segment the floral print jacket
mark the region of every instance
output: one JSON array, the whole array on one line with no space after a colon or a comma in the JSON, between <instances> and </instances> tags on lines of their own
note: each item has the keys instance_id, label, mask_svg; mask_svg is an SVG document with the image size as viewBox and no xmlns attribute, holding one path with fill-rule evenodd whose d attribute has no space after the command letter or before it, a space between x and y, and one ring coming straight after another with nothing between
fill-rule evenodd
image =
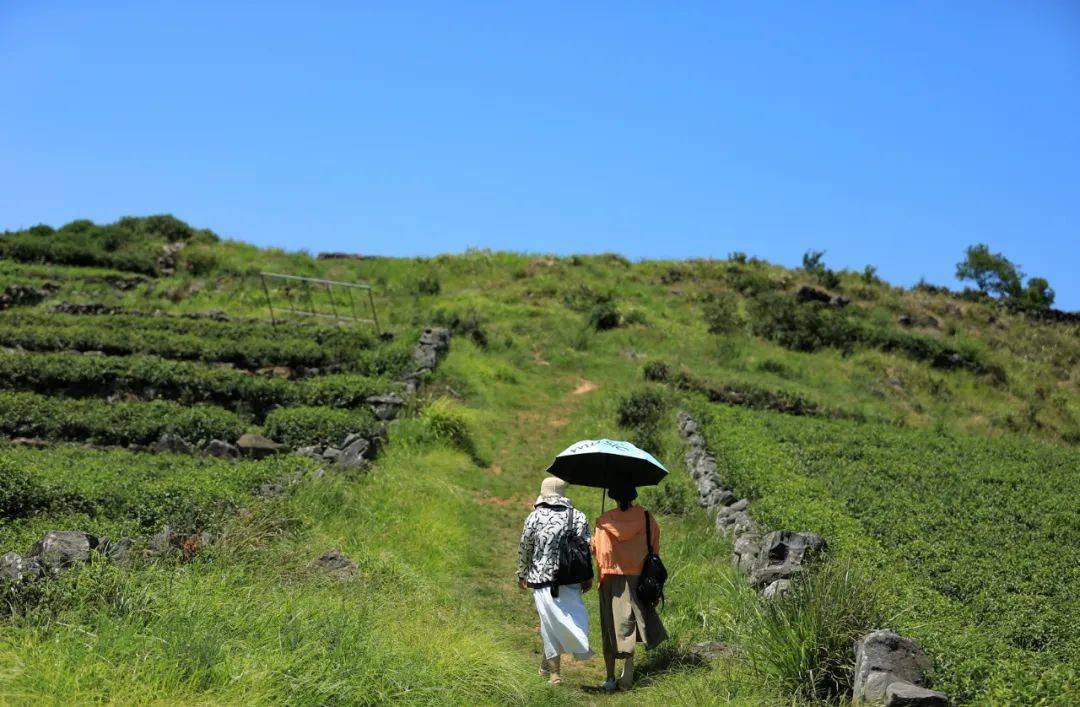
<instances>
[{"instance_id":1,"label":"floral print jacket","mask_svg":"<svg viewBox=\"0 0 1080 707\"><path fill-rule=\"evenodd\" d=\"M559 555L559 540L570 519L572 524L568 531L577 534L588 544L591 539L590 528L584 513L573 508L571 500L561 496L539 497L535 507L526 519L520 540L517 568L517 578L525 580L528 585L541 585L552 582L558 569Z\"/></svg>"}]
</instances>

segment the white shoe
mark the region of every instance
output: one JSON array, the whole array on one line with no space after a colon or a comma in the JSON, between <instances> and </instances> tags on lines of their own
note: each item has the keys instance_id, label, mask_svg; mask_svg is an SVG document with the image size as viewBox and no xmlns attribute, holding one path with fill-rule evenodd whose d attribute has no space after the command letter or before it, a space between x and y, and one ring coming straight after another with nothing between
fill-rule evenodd
<instances>
[{"instance_id":1,"label":"white shoe","mask_svg":"<svg viewBox=\"0 0 1080 707\"><path fill-rule=\"evenodd\" d=\"M613 692L617 690L618 686L617 682L613 679L609 679L604 682L601 687L604 691L609 692Z\"/></svg>"}]
</instances>

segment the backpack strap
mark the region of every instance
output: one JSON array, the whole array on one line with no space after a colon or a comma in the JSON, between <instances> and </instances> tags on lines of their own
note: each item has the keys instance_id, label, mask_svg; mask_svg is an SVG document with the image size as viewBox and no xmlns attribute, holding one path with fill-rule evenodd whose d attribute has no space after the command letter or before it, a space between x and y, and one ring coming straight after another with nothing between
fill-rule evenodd
<instances>
[{"instance_id":1,"label":"backpack strap","mask_svg":"<svg viewBox=\"0 0 1080 707\"><path fill-rule=\"evenodd\" d=\"M643 509L645 514L645 527L646 539L648 555L650 556L654 555L651 540L651 532L650 515L647 510Z\"/></svg>"}]
</instances>

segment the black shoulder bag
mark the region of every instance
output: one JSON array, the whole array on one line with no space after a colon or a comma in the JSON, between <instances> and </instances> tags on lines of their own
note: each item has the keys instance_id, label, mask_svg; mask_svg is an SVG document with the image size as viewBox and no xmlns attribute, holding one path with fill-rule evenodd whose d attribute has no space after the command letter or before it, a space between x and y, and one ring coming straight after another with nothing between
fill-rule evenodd
<instances>
[{"instance_id":1,"label":"black shoulder bag","mask_svg":"<svg viewBox=\"0 0 1080 707\"><path fill-rule=\"evenodd\" d=\"M638 581L637 594L640 601L651 607L664 600L664 585L668 576L668 573L660 557L654 553L651 541L651 532L650 515L646 509L645 514L645 528L647 548L647 552L641 574Z\"/></svg>"},{"instance_id":2,"label":"black shoulder bag","mask_svg":"<svg viewBox=\"0 0 1080 707\"><path fill-rule=\"evenodd\" d=\"M573 508L567 508L567 522L560 539L558 565L554 583L555 587L584 582L593 578L593 571L590 548L582 536L573 531Z\"/></svg>"}]
</instances>

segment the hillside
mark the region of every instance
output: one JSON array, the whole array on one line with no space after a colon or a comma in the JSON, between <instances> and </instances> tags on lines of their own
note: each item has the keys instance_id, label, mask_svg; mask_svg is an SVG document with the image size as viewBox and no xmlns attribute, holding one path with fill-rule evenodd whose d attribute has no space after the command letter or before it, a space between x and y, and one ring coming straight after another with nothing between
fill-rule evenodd
<instances>
[{"instance_id":1,"label":"hillside","mask_svg":"<svg viewBox=\"0 0 1080 707\"><path fill-rule=\"evenodd\" d=\"M100 226L86 222L0 234L0 513L0 551L25 554L48 530L80 531L111 540L44 581L7 581L0 649L4 702L577 703L796 703L839 700L850 686L851 639L884 625L919 640L934 661L933 685L962 703L1066 704L1080 688L1080 549L1080 324L1068 317L1033 318L983 298L927 285L903 290L865 273L789 270L736 253L724 260L630 262L617 255L547 256L473 251L433 258L315 257L229 242L165 216ZM578 438L628 438L655 453L673 472L661 487L642 494L664 527L664 557L673 574L663 615L674 640L643 662L639 686L632 695L601 695L602 661L570 665L559 690L536 678L539 644L532 605L512 581L518 533L550 458ZM731 560L731 542L696 503L675 418L680 409L694 413L723 477L764 526L818 532L830 543L818 575L862 599L842 621L817 625L809 592L778 605L788 642L762 640L771 619ZM296 317L272 324L266 294L278 308L306 300L323 313L345 304L340 291L265 289L259 271L370 284L379 325ZM599 493L575 488L570 497L592 518L600 511ZM692 647L703 640L726 644L718 658L702 665ZM355 561L316 561L333 548ZM284 447L261 443L234 444L256 433ZM452 332L448 352L439 338L432 326Z\"/></svg>"}]
</instances>

